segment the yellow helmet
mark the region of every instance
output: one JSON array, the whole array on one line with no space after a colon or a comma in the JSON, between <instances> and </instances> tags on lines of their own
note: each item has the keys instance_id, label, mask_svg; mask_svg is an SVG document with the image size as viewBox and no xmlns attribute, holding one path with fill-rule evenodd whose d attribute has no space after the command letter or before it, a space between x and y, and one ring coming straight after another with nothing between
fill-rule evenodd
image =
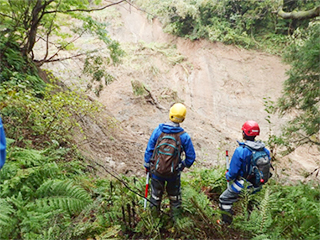
<instances>
[{"instance_id":1,"label":"yellow helmet","mask_svg":"<svg viewBox=\"0 0 320 240\"><path fill-rule=\"evenodd\" d=\"M180 123L184 121L186 114L186 108L183 104L179 103L175 103L170 109L169 115L169 119L173 122L178 123Z\"/></svg>"}]
</instances>

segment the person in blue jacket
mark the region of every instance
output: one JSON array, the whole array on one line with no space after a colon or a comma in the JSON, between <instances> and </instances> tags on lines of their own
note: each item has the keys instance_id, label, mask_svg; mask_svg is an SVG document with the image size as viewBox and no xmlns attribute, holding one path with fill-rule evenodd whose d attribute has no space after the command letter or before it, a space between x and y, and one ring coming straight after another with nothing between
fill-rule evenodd
<instances>
[{"instance_id":1,"label":"person in blue jacket","mask_svg":"<svg viewBox=\"0 0 320 240\"><path fill-rule=\"evenodd\" d=\"M170 202L171 211L173 214L178 213L181 208L181 182L180 177L181 173L185 167L190 168L194 162L196 158L194 147L190 137L188 133L183 131L185 130L179 125L185 120L186 114L186 108L183 104L179 103L175 103L170 109L169 116L170 122L163 123L156 127L150 137L147 147L145 151L144 160L144 166L147 172L150 171L151 163L151 159L158 139L162 132L165 133L177 133L183 132L180 137L181 145L183 150L185 154L185 158L183 161L180 157L180 162L178 172L176 176L168 178L166 177L161 177L152 171L151 172L151 186L150 207L159 211L162 198L165 189L166 189Z\"/></svg>"},{"instance_id":2,"label":"person in blue jacket","mask_svg":"<svg viewBox=\"0 0 320 240\"><path fill-rule=\"evenodd\" d=\"M2 122L1 117L0 118L0 169L2 168L5 163L6 157L6 142L5 133Z\"/></svg>"},{"instance_id":3,"label":"person in blue jacket","mask_svg":"<svg viewBox=\"0 0 320 240\"><path fill-rule=\"evenodd\" d=\"M226 178L228 182L233 180L233 183L220 195L219 200L220 210L222 210L222 222L224 223L231 224L232 218L233 213L232 208L233 203L237 201L239 197L240 192L244 188L245 180L248 187L254 190L252 192L260 191L261 186L254 186L251 182L247 180L248 171L252 153L248 148L244 147L246 145L255 150L263 149L267 154L270 160L270 154L269 150L265 148L265 144L260 141L255 141L255 137L260 134L260 129L258 123L254 121L250 120L243 124L242 128L242 132L243 138L246 142L239 142L239 146L235 150L230 163L228 171L226 173Z\"/></svg>"}]
</instances>

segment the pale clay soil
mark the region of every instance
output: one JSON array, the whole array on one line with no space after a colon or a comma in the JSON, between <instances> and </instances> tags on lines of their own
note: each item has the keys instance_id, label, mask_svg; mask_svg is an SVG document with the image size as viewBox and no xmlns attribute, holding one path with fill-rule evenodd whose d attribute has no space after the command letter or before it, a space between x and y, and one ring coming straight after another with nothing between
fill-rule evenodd
<instances>
[{"instance_id":1,"label":"pale clay soil","mask_svg":"<svg viewBox=\"0 0 320 240\"><path fill-rule=\"evenodd\" d=\"M279 133L281 125L291 117L282 118L271 116L271 127L265 119L268 115L264 105L264 97L274 101L281 95L282 85L286 77L285 73L288 67L282 63L280 57L261 52L252 51L203 40L193 41L178 38L165 34L158 19L148 20L144 13L124 4L115 8L96 13L96 17L103 21L111 22L108 28L111 37L119 41L127 53L122 64L115 66L106 66L106 70L117 79L104 88L99 97L89 92L90 97L105 105L106 112L102 117L100 124L94 124L90 121L86 121L86 134L89 138L78 147L85 153L114 172L140 176L144 176L143 158L148 139L154 128L160 123L167 121L169 108L174 101L182 101L187 107L187 117L181 126L190 134L196 151L197 157L193 168L207 168L225 164L225 149L229 150L230 158L237 145L237 140L241 140L241 127L244 122L251 119L259 123L261 130L260 139L266 141L269 133L275 134ZM311 148L300 148L285 158L277 157L278 161L274 163L276 174L281 182L296 181L320 181L314 175L304 178L305 174L314 171L319 165L319 152ZM50 64L46 64L44 68L50 69L71 87L84 88L87 84L87 78L82 74L83 58ZM151 97L134 96L131 81L139 81L147 87L159 105L153 105ZM79 49L90 49L101 46L101 55L106 50L102 44L89 36L86 36L76 43ZM117 120L115 125L110 126L110 116ZM175 64L175 59L180 57L184 60ZM60 53L66 56L71 53Z\"/></svg>"}]
</instances>

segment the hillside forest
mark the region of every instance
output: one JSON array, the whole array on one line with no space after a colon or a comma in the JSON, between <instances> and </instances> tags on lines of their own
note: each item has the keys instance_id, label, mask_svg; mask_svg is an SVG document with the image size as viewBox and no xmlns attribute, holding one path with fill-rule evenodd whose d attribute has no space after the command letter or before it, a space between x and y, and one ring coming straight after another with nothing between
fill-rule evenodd
<instances>
[{"instance_id":1,"label":"hillside forest","mask_svg":"<svg viewBox=\"0 0 320 240\"><path fill-rule=\"evenodd\" d=\"M210 1L201 0L0 0L0 113L6 137L6 161L0 172L0 239L249 239L320 239L320 130L320 1L296 0L237 1L231 0ZM194 166L184 170L181 177L182 212L172 219L168 197L164 194L159 215L144 207L146 183L143 159L148 140L154 128L167 120L170 107L175 102L184 103L187 108L186 121L181 124L191 136L197 156ZM250 118L258 121L261 129L260 138L271 152L272 176L259 192L243 191L235 205L232 225L218 225L221 214L219 207L219 195L227 188L225 151L229 149L230 159L241 138L241 125Z\"/></svg>"}]
</instances>

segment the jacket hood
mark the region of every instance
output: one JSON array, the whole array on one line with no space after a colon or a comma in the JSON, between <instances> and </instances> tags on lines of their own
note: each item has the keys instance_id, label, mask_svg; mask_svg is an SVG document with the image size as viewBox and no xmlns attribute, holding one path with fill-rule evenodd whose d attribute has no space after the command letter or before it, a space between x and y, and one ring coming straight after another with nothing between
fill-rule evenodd
<instances>
[{"instance_id":1,"label":"jacket hood","mask_svg":"<svg viewBox=\"0 0 320 240\"><path fill-rule=\"evenodd\" d=\"M159 127L160 130L165 133L178 133L184 131L184 130L179 124L173 123L163 123L165 124L160 124Z\"/></svg>"},{"instance_id":2,"label":"jacket hood","mask_svg":"<svg viewBox=\"0 0 320 240\"><path fill-rule=\"evenodd\" d=\"M259 141L247 141L243 143L245 145L255 150L260 150L265 148L265 144L263 142Z\"/></svg>"}]
</instances>

